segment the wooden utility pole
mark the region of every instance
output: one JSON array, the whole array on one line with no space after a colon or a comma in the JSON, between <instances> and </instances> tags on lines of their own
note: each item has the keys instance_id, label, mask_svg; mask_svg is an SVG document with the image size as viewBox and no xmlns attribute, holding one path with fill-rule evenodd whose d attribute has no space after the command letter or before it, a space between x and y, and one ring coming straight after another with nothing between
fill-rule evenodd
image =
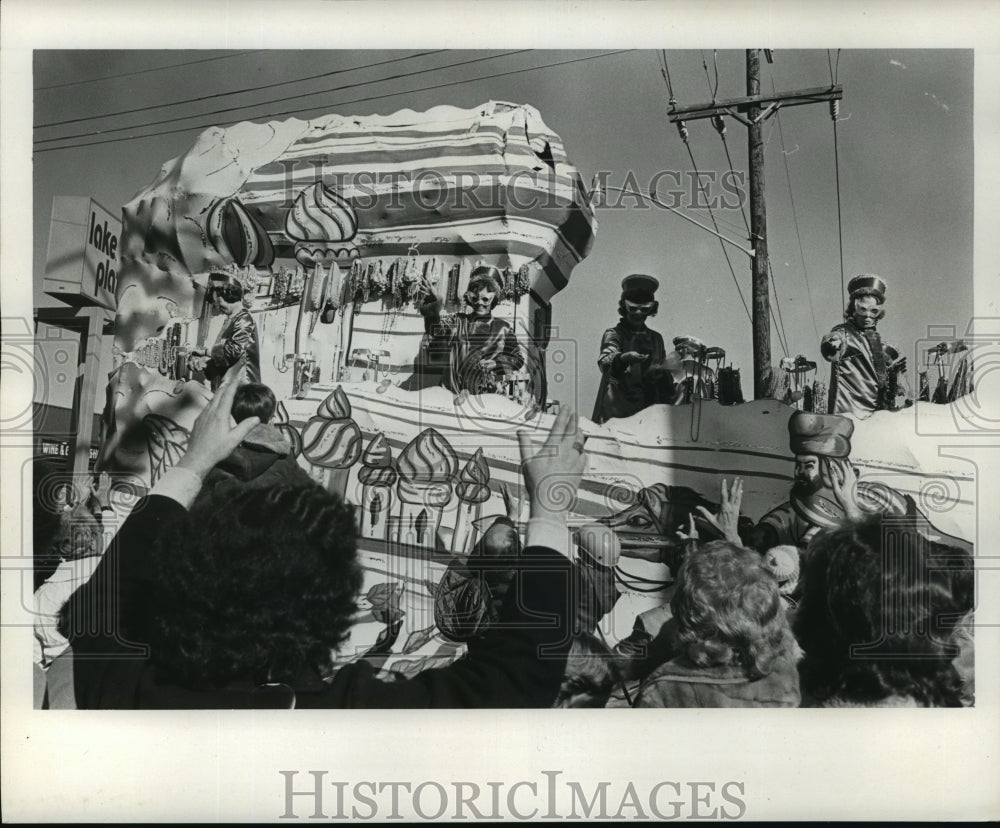
<instances>
[{"instance_id":1,"label":"wooden utility pole","mask_svg":"<svg viewBox=\"0 0 1000 828\"><path fill-rule=\"evenodd\" d=\"M752 103L748 110L748 153L751 245L756 251L752 261L752 294L754 399L760 399L768 396L771 376L771 352L770 345L768 252L766 230L766 213L764 195L764 152L759 103ZM750 99L760 95L760 65L757 50L751 49L746 51L746 93Z\"/></svg>"},{"instance_id":2,"label":"wooden utility pole","mask_svg":"<svg viewBox=\"0 0 1000 828\"><path fill-rule=\"evenodd\" d=\"M752 260L752 310L754 399L766 398L770 391L772 366L770 340L769 268L768 257L766 211L764 192L764 158L762 134L762 123L780 108L842 99L842 89L839 85L801 90L772 95L761 95L759 49L747 49L746 54L746 97L736 98L682 107L671 105L669 121L680 125L682 137L686 141L685 121L730 115L748 128L748 166ZM771 62L769 49L764 51Z\"/></svg>"}]
</instances>

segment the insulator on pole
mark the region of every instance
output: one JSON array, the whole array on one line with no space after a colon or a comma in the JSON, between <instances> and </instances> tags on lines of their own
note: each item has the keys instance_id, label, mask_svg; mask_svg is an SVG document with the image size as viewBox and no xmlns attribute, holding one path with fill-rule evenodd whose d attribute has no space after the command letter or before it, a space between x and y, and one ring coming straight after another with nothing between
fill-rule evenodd
<instances>
[{"instance_id":1,"label":"insulator on pole","mask_svg":"<svg viewBox=\"0 0 1000 828\"><path fill-rule=\"evenodd\" d=\"M839 100L833 99L829 101L830 109L831 119L835 121L838 120L839 116L840 103Z\"/></svg>"},{"instance_id":2,"label":"insulator on pole","mask_svg":"<svg viewBox=\"0 0 1000 828\"><path fill-rule=\"evenodd\" d=\"M689 133L685 121L678 121L677 126L681 138L686 144L688 141Z\"/></svg>"},{"instance_id":3,"label":"insulator on pole","mask_svg":"<svg viewBox=\"0 0 1000 828\"><path fill-rule=\"evenodd\" d=\"M724 118L720 115L716 114L711 119L713 126L720 135L725 135L726 131L726 126Z\"/></svg>"}]
</instances>

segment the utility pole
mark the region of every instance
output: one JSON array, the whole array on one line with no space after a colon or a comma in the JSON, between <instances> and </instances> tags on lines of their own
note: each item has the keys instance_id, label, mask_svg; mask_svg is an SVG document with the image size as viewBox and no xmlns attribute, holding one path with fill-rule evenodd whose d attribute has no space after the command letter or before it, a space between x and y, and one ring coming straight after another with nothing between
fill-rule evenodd
<instances>
[{"instance_id":1,"label":"utility pole","mask_svg":"<svg viewBox=\"0 0 1000 828\"><path fill-rule=\"evenodd\" d=\"M748 154L751 245L755 250L752 265L753 375L755 400L768 396L771 376L771 351L770 344L768 250L767 245L766 210L764 198L764 153L759 104L751 104L748 110ZM749 48L746 52L746 92L749 99L760 95L760 64L757 50Z\"/></svg>"},{"instance_id":2,"label":"utility pole","mask_svg":"<svg viewBox=\"0 0 1000 828\"><path fill-rule=\"evenodd\" d=\"M748 131L748 166L752 260L752 311L754 399L762 399L769 395L772 367L770 341L769 267L768 260L766 209L764 194L764 159L762 135L762 123L783 107L839 100L844 96L840 85L800 90L772 95L761 95L759 49L747 49L746 54L746 97L735 98L682 107L671 105L669 121L677 124L685 141L686 132L685 121L728 115L746 126ZM771 62L770 50L764 50L767 60Z\"/></svg>"}]
</instances>

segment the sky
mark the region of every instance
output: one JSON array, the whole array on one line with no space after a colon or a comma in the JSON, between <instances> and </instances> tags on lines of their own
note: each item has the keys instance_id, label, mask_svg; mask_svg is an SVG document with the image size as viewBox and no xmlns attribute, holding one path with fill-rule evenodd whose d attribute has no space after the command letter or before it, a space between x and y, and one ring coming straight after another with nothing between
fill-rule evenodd
<instances>
[{"instance_id":1,"label":"sky","mask_svg":"<svg viewBox=\"0 0 1000 828\"><path fill-rule=\"evenodd\" d=\"M31 304L30 280L40 284L53 195L88 195L115 211L197 138L197 124L230 123L224 115L177 123L175 134L30 155L34 140L223 108L225 99L45 129L33 125L243 89L386 59L390 54L366 47L392 45L405 53L452 47L586 46L582 53L539 52L341 91L329 87L378 80L391 66L237 97L252 107L227 116L254 119L287 109L301 117L473 105L492 99L531 103L558 134L586 181L601 170L646 181L656 170L690 171L688 154L666 116L666 88L654 51L640 51L485 80L470 78L624 48L671 46L667 61L679 104L708 101L714 81L713 46L719 46L719 96L744 94L741 47L775 46L773 66L764 66L764 88L792 89L830 84L826 47L842 47L838 78L845 91L838 130L846 275L874 270L889 282L889 313L881 329L906 352L931 324L967 325L972 310L973 156L977 169L976 310L997 313L981 295L996 278L997 143L996 40L996 5L959 1L934 14L924 0L747 4L741 16L727 3L621 3L610 16L607 3L530 4L510 2L500 18L489 18L496 4L464 3L461 14L416 21L418 4L367 3L367 18L354 2L311 3L316 18L288 14L306 3L170 2L134 3L5 0L0 25L3 281L5 317ZM46 728L35 716L5 716L6 771L37 768L56 755L76 760L74 773L40 797L34 776L4 786L27 822L61 814L94 821L142 809L141 818L188 820L210 814L249 820L280 813L277 768L330 768L332 779L386 779L386 744L393 744L392 779L539 779L538 768L559 768L566 780L740 780L753 818L983 819L996 816L996 760L983 745L995 743L997 704L983 703L967 717L879 717L877 729L821 725L807 713L789 725L748 715L738 722L677 715L659 724L640 716L570 729L542 711L501 718L503 734L487 751L465 749L484 720L449 711L421 713L419 728L406 729L409 718L362 715L287 720L272 728L263 719L189 716L93 718ZM581 347L579 394L588 410L597 384L596 349L601 330L615 321L614 305L622 275L645 270L662 279L661 311L652 324L666 336L690 332L726 349L743 371L744 394L749 391L751 333L717 239L670 213L601 209L596 247L555 302L556 324ZM841 302L832 126L825 104L784 111L781 134L766 127L766 189L772 261L791 348L817 357L816 336L840 320ZM691 123L692 149L701 170L728 169L719 139L708 123ZM364 51L257 53L171 69L167 65L224 54L184 50L204 47L255 50L280 42L284 46L360 48ZM4 547L16 547L18 486L2 487ZM27 663L27 637L4 636L4 667ZM787 158L812 299L810 307L784 173ZM5 682L4 712L26 709L26 681ZM745 166L743 129L730 121L728 135L734 166ZM412 71L483 54L465 51L413 60ZM978 137L973 155L973 53L941 49L976 45ZM995 481L984 462L977 500L996 503ZM81 48L157 47L164 51L68 53ZM732 265L748 293L749 260L736 253ZM994 537L996 513L983 509L983 537ZM896 42L921 48L859 52L846 46L880 48ZM741 240L738 211L720 216ZM987 680L997 676L992 659L976 664ZM668 745L651 764L647 743ZM405 91L454 80L457 85L421 92ZM165 749L143 753L152 732ZM725 751L669 748L725 744ZM4 372L4 406L12 389L11 373ZM286 99L299 91L317 91L316 98ZM421 738L399 741L400 726ZM28 87L11 104L13 83ZM354 98L404 93L352 104Z\"/></svg>"},{"instance_id":2,"label":"sky","mask_svg":"<svg viewBox=\"0 0 1000 828\"><path fill-rule=\"evenodd\" d=\"M732 271L717 237L678 216L617 193L611 187L647 187L661 171L661 197L681 181L680 203L689 216L709 226L713 218L699 204L689 152L667 117L669 93L656 50L481 51L419 49L346 51L278 50L233 51L39 50L34 53L34 261L36 305L54 303L40 291L53 195L89 195L115 213L155 176L162 164L187 150L207 125L323 115L385 114L405 107L421 111L443 103L468 108L492 99L531 104L562 138L570 159L588 184L600 173L608 185L594 248L553 303L557 336L578 354L577 373L552 393L589 411L599 382L596 358L601 331L615 322L620 280L630 272L647 272L660 279L660 312L650 323L666 337L692 335L721 348L741 371L745 396L752 396L751 327L734 279L750 304L750 258L727 244ZM888 314L880 327L886 339L909 354L930 325L966 325L972 313L972 50L824 50L773 50L773 64L761 61L764 93L829 86L833 72L844 91L837 130L845 281L860 272L876 272L888 282ZM784 335L771 328L774 363L785 351L818 360L818 337L842 319L834 126L826 102L784 109L765 123L765 189L770 257L778 301L772 305ZM665 52L671 87L680 106L745 95L745 51L703 49ZM746 128L728 118L725 146L708 120L688 122L691 155L714 196L728 196L720 181L730 168L727 147L740 183L746 181ZM713 211L724 235L747 248L744 217L731 203Z\"/></svg>"}]
</instances>

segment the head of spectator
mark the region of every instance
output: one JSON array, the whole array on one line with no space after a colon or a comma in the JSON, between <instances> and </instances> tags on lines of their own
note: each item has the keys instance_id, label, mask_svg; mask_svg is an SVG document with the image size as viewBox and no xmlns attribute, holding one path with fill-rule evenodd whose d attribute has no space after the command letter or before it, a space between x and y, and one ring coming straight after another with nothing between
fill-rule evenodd
<instances>
[{"instance_id":1,"label":"head of spectator","mask_svg":"<svg viewBox=\"0 0 1000 828\"><path fill-rule=\"evenodd\" d=\"M873 520L820 535L809 546L802 575L803 592L793 628L806 654L800 666L803 695L825 706L959 706L961 682L951 663L957 654L950 640L955 623L972 608L971 569L961 565L964 552L929 540L909 519Z\"/></svg>"},{"instance_id":2,"label":"head of spectator","mask_svg":"<svg viewBox=\"0 0 1000 828\"><path fill-rule=\"evenodd\" d=\"M247 383L240 386L237 390L233 401L232 412L233 419L238 423L252 416L257 416L262 424L268 424L273 417L277 406L276 398L273 392L268 386L261 383Z\"/></svg>"},{"instance_id":3,"label":"head of spectator","mask_svg":"<svg viewBox=\"0 0 1000 828\"><path fill-rule=\"evenodd\" d=\"M191 687L211 687L242 679L258 683L293 681L303 670L328 670L333 653L345 640L354 615L363 574L356 557L356 532L352 507L312 484L230 492L196 502L184 520L160 537L161 553L150 555L156 569L152 596L154 621L148 638L153 664L170 682Z\"/></svg>"},{"instance_id":4,"label":"head of spectator","mask_svg":"<svg viewBox=\"0 0 1000 828\"><path fill-rule=\"evenodd\" d=\"M677 626L677 649L698 667L738 666L749 680L754 680L769 674L776 659L787 652L793 644L776 578L764 564L759 554L725 541L713 541L686 557L679 571L671 607Z\"/></svg>"},{"instance_id":5,"label":"head of spectator","mask_svg":"<svg viewBox=\"0 0 1000 828\"><path fill-rule=\"evenodd\" d=\"M592 634L584 633L575 636L567 661L566 670L558 696L553 706L557 708L578 708L605 707L619 676L616 666L616 658L610 649Z\"/></svg>"}]
</instances>

